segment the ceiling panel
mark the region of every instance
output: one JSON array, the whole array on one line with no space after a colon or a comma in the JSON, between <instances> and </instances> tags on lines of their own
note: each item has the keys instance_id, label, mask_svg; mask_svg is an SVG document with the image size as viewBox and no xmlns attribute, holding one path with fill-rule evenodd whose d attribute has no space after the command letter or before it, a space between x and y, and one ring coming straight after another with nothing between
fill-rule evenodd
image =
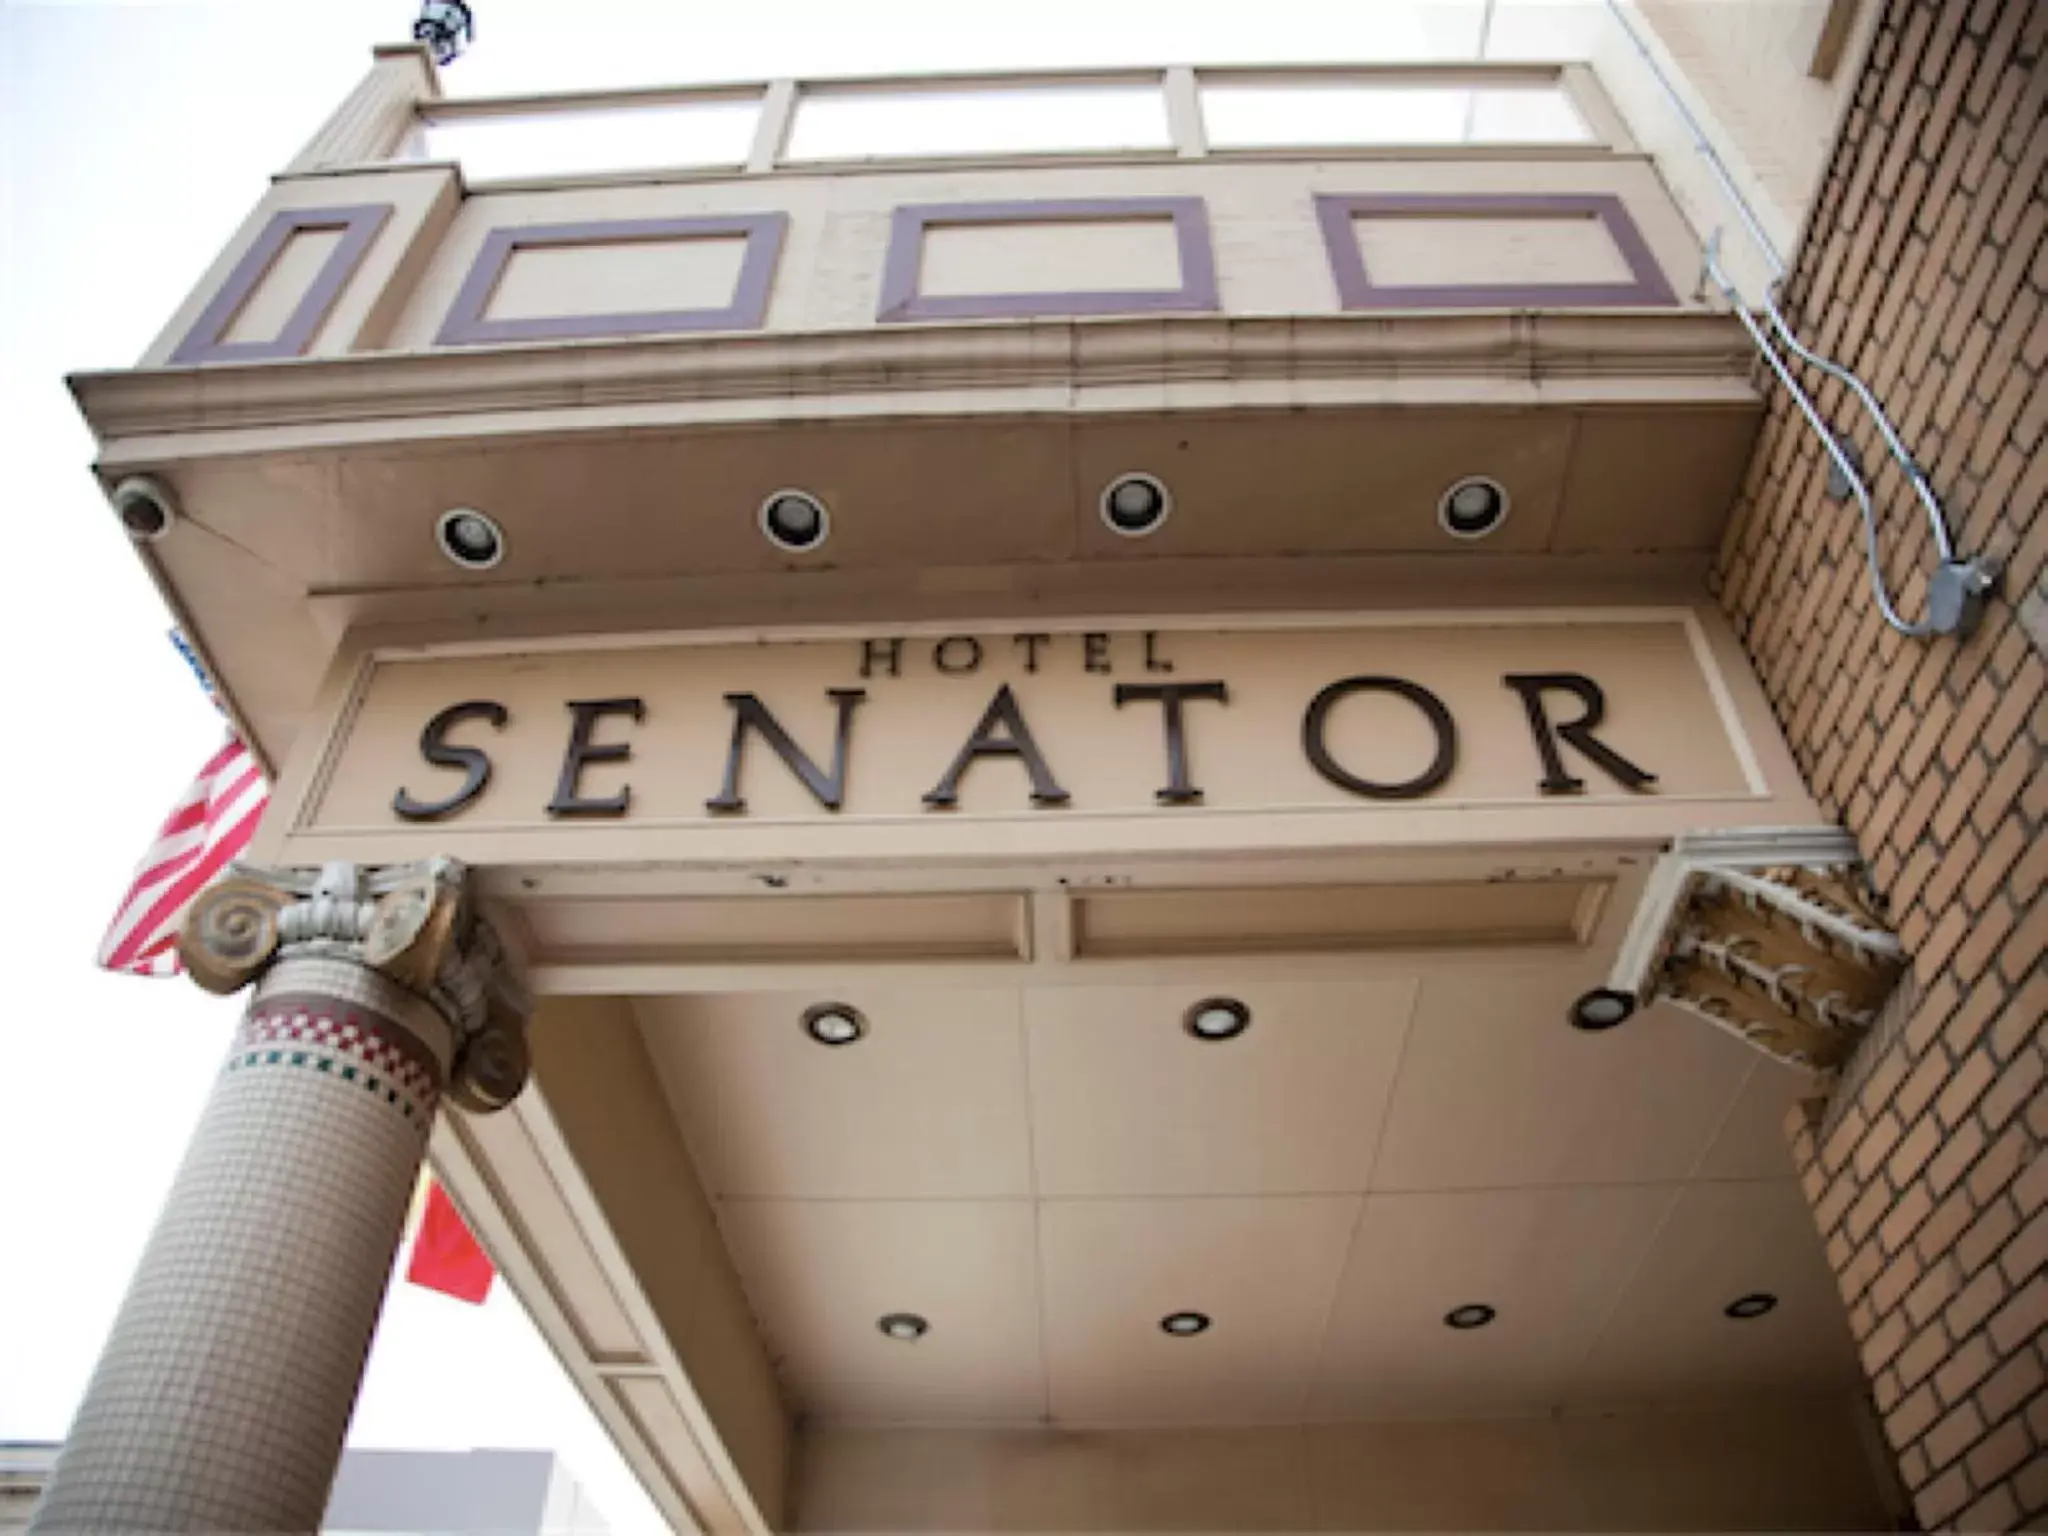
<instances>
[{"instance_id":1,"label":"ceiling panel","mask_svg":"<svg viewBox=\"0 0 2048 1536\"><path fill-rule=\"evenodd\" d=\"M1563 1400L1571 1376L1674 1203L1673 1186L1637 1185L1370 1196L1355 1236L1321 1356L1313 1407L1318 1417L1472 1417L1545 1411ZM1497 1316L1484 1327L1457 1331L1443 1321L1452 1308L1473 1304L1492 1306Z\"/></svg>"},{"instance_id":2,"label":"ceiling panel","mask_svg":"<svg viewBox=\"0 0 2048 1536\"><path fill-rule=\"evenodd\" d=\"M860 1010L871 1024L867 1036L850 1047L821 1047L802 1028L803 1012L821 997L786 993L725 994L641 999L639 1007L647 1047L713 1196L812 1198L1024 1197L1031 1189L1020 993L1015 989L910 990L877 994L856 986L834 998Z\"/></svg>"},{"instance_id":3,"label":"ceiling panel","mask_svg":"<svg viewBox=\"0 0 2048 1536\"><path fill-rule=\"evenodd\" d=\"M1694 1172L1697 1177L1710 1180L1791 1179L1797 1174L1784 1128L1789 1111L1801 1100L1819 1093L1813 1073L1750 1050L1752 1060L1750 1074ZM1667 1013L1682 1024L1711 1028L1699 1019L1682 1015L1665 1003L1652 1011Z\"/></svg>"},{"instance_id":4,"label":"ceiling panel","mask_svg":"<svg viewBox=\"0 0 2048 1536\"><path fill-rule=\"evenodd\" d=\"M1302 1415L1315 1352L1360 1204L1354 1197L1047 1202L1041 1206L1041 1255L1051 1412L1057 1420L1074 1423L1252 1422L1297 1419ZM1159 1327L1164 1314L1181 1310L1203 1311L1213 1319L1209 1331L1192 1337L1171 1337Z\"/></svg>"},{"instance_id":5,"label":"ceiling panel","mask_svg":"<svg viewBox=\"0 0 2048 1536\"><path fill-rule=\"evenodd\" d=\"M1026 1201L730 1201L721 1209L721 1222L781 1377L803 1412L903 1421L1035 1421L1045 1411L1034 1250L1034 1207ZM876 1326L882 1315L913 1312L930 1322L930 1331L911 1343L888 1338Z\"/></svg>"},{"instance_id":6,"label":"ceiling panel","mask_svg":"<svg viewBox=\"0 0 2048 1536\"><path fill-rule=\"evenodd\" d=\"M1425 974L1373 1181L1376 1190L1444 1189L1667 1180L1687 1177L1710 1146L1750 1072L1754 1050L1699 1021L1664 1010L1650 1010L1619 1028L1597 1033L1578 1032L1565 1022L1569 1005L1584 989L1603 984L1604 973L1581 962L1576 965L1486 972L1450 970Z\"/></svg>"},{"instance_id":7,"label":"ceiling panel","mask_svg":"<svg viewBox=\"0 0 2048 1536\"><path fill-rule=\"evenodd\" d=\"M1158 964L1157 979L1098 984L834 987L870 1026L852 1046L821 1046L800 1025L816 995L788 991L644 998L637 1003L650 1056L691 1143L793 1403L841 1421L1139 1426L1487 1416L1854 1383L1841 1306L1784 1151L1781 1117L1807 1081L1700 1021L1657 1007L1599 1035L1571 1030L1565 1010L1602 973L1590 956L1466 951L1286 974L1213 956ZM1251 1027L1228 1041L1195 1040L1183 1026L1190 1005L1219 994L1245 1002ZM883 1338L876 1318L904 1309L930 1317L933 1332L913 1345ZM1779 1313L1742 1325L1721 1316L1728 1301L1755 1290L1781 1296ZM1181 1308L1210 1314L1211 1330L1190 1339L1163 1334L1160 1319ZM1450 1330L1444 1313L1472 1301L1497 1309L1485 1328Z\"/></svg>"},{"instance_id":8,"label":"ceiling panel","mask_svg":"<svg viewBox=\"0 0 2048 1536\"><path fill-rule=\"evenodd\" d=\"M1579 1372L1577 1395L1585 1403L1669 1401L1762 1388L1815 1390L1856 1386L1862 1379L1832 1273L1827 1266L1806 1201L1796 1181L1696 1183L1685 1189ZM1763 1317L1738 1322L1723 1315L1727 1304L1752 1292L1776 1295L1778 1307Z\"/></svg>"},{"instance_id":9,"label":"ceiling panel","mask_svg":"<svg viewBox=\"0 0 2048 1536\"><path fill-rule=\"evenodd\" d=\"M1346 1192L1364 1189L1411 1009L1416 983L1402 978L1342 983L1260 983L1232 994L1251 1010L1252 1024L1234 1039L1199 1040L1184 1028L1186 1012L1209 994L1198 985L1035 988L1025 998L1037 1184L1045 1196Z\"/></svg>"}]
</instances>

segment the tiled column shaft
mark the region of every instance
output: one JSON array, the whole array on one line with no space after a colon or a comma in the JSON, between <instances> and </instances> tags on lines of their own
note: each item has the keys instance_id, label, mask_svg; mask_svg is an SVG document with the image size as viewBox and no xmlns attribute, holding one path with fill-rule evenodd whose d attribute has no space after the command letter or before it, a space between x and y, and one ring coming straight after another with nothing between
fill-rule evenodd
<instances>
[{"instance_id":1,"label":"tiled column shaft","mask_svg":"<svg viewBox=\"0 0 2048 1536\"><path fill-rule=\"evenodd\" d=\"M434 1007L374 970L348 958L286 956L260 982L118 1317L36 1522L37 1530L312 1531L320 1523L439 1094L447 1080L455 1032Z\"/></svg>"}]
</instances>

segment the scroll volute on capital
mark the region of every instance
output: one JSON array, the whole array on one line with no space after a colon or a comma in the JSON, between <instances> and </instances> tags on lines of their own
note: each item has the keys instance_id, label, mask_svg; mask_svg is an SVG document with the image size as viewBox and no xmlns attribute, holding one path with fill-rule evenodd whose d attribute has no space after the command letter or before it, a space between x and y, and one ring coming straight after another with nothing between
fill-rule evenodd
<instances>
[{"instance_id":1,"label":"scroll volute on capital","mask_svg":"<svg viewBox=\"0 0 2048 1536\"><path fill-rule=\"evenodd\" d=\"M460 894L432 875L410 880L385 894L376 905L363 940L364 961L393 980L424 995L434 986L453 938Z\"/></svg>"},{"instance_id":2,"label":"scroll volute on capital","mask_svg":"<svg viewBox=\"0 0 2048 1536\"><path fill-rule=\"evenodd\" d=\"M291 897L276 886L236 875L204 889L189 908L180 929L178 944L180 958L194 982L209 992L225 996L239 990L264 970L279 944L278 916Z\"/></svg>"}]
</instances>

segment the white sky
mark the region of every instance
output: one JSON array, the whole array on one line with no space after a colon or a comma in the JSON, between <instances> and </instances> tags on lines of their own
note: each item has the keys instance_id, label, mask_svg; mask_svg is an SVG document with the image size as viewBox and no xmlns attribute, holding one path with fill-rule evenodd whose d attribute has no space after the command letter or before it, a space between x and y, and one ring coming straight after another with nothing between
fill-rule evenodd
<instances>
[{"instance_id":1,"label":"white sky","mask_svg":"<svg viewBox=\"0 0 2048 1536\"><path fill-rule=\"evenodd\" d=\"M403 36L413 15L404 0L188 0L175 4L0 3L0 446L19 581L0 608L14 700L0 769L14 855L0 892L0 958L15 1000L0 1016L0 1165L7 1187L0 1227L0 1439L62 1438L216 1070L241 1002L210 998L187 983L109 977L91 965L103 923L163 814L219 740L221 727L163 636L169 620L87 473L93 445L60 381L67 371L130 365L284 164L360 77L372 43ZM953 0L756 0L742 4L479 0L479 46L446 77L452 95L761 77L1122 64L1472 58L1483 0L1048 0L997 9ZM660 1528L656 1515L503 1285L481 1310L400 1284L391 1291L350 1442L393 1447L533 1446L559 1450L617 1532ZM1504 3L1493 25L1490 56L1558 57L1562 16L1586 9Z\"/></svg>"}]
</instances>

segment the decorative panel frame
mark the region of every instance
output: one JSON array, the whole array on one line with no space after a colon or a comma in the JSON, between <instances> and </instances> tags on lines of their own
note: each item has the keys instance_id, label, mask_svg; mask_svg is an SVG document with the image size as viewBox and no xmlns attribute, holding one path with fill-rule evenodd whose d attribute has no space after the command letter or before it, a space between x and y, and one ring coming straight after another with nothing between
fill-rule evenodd
<instances>
[{"instance_id":1,"label":"decorative panel frame","mask_svg":"<svg viewBox=\"0 0 2048 1536\"><path fill-rule=\"evenodd\" d=\"M1459 194L1324 194L1315 196L1317 218L1342 307L1347 310L1446 308L1676 306L1677 299L1653 253L1619 197L1611 194ZM1375 282L1366 268L1353 225L1359 216L1453 220L1462 217L1543 220L1588 216L1600 224L1630 271L1628 282L1607 283L1452 284L1396 285Z\"/></svg>"},{"instance_id":2,"label":"decorative panel frame","mask_svg":"<svg viewBox=\"0 0 2048 1536\"><path fill-rule=\"evenodd\" d=\"M387 203L285 209L274 214L167 359L172 364L255 361L297 357L304 353L395 208ZM291 239L300 232L339 229L343 234L275 337L260 341L228 342L221 339Z\"/></svg>"},{"instance_id":3,"label":"decorative panel frame","mask_svg":"<svg viewBox=\"0 0 2048 1536\"><path fill-rule=\"evenodd\" d=\"M1200 197L1150 197L1146 198L974 202L899 206L894 210L877 320L884 323L955 319L1127 314L1167 312L1214 313L1221 307L1206 204ZM919 291L924 238L933 226L1134 221L1164 215L1172 220L1182 279L1177 288L926 295Z\"/></svg>"},{"instance_id":4,"label":"decorative panel frame","mask_svg":"<svg viewBox=\"0 0 2048 1536\"><path fill-rule=\"evenodd\" d=\"M497 227L488 233L435 339L435 345L459 346L542 340L583 339L693 332L755 330L761 326L788 222L785 212L725 216L626 220ZM521 251L556 246L597 246L724 238L743 236L745 245L731 301L724 306L677 310L600 312L488 320L484 313L512 258Z\"/></svg>"}]
</instances>

